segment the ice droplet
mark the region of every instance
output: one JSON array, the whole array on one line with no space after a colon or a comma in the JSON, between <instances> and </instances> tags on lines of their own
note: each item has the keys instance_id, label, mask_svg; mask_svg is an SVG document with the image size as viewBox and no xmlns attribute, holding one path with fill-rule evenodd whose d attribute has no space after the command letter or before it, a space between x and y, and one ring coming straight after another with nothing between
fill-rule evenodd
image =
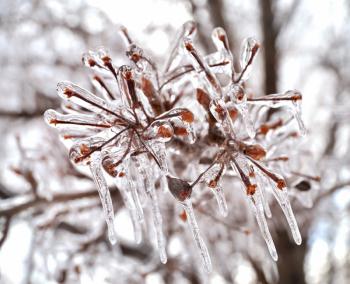
<instances>
[{"instance_id":1,"label":"ice droplet","mask_svg":"<svg viewBox=\"0 0 350 284\"><path fill-rule=\"evenodd\" d=\"M182 205L186 213L189 226L192 232L195 243L199 251L203 265L204 268L207 273L210 273L212 270L212 265L209 253L207 248L200 234L200 232L194 213L191 200L190 198L187 199L181 202Z\"/></svg>"},{"instance_id":2,"label":"ice droplet","mask_svg":"<svg viewBox=\"0 0 350 284\"><path fill-rule=\"evenodd\" d=\"M100 152L96 152L91 155L90 169L94 181L97 187L101 201L106 222L107 223L108 235L110 242L113 246L117 241L114 226L114 213L112 201L108 187L101 168L101 159Z\"/></svg>"}]
</instances>

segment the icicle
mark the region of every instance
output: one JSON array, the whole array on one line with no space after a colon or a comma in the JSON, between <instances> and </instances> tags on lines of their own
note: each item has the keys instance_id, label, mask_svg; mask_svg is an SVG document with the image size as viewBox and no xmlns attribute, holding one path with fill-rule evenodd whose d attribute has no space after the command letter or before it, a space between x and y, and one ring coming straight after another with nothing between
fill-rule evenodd
<instances>
[{"instance_id":1,"label":"icicle","mask_svg":"<svg viewBox=\"0 0 350 284\"><path fill-rule=\"evenodd\" d=\"M120 188L119 191L123 199L123 201L125 205L129 212L132 222L133 225L135 242L138 244L140 244L142 240L142 233L141 224L136 212L135 203L133 199L130 196L125 188Z\"/></svg>"},{"instance_id":2,"label":"icicle","mask_svg":"<svg viewBox=\"0 0 350 284\"><path fill-rule=\"evenodd\" d=\"M265 196L266 191L269 187L270 189L270 184L266 179L265 177L261 176L261 173L257 171L255 171L256 178L258 182L259 186L259 188L261 191L260 197L264 208L265 213L268 218L271 218L272 216L272 215L269 204Z\"/></svg>"},{"instance_id":3,"label":"icicle","mask_svg":"<svg viewBox=\"0 0 350 284\"><path fill-rule=\"evenodd\" d=\"M249 196L249 198L250 204L254 215L255 215L257 221L262 235L267 245L270 254L274 261L278 261L278 257L276 249L272 238L270 233L264 213L264 209L263 207L260 189L258 188L254 194L255 195Z\"/></svg>"},{"instance_id":4,"label":"icicle","mask_svg":"<svg viewBox=\"0 0 350 284\"><path fill-rule=\"evenodd\" d=\"M101 157L99 151L92 154L90 165L90 169L93 178L98 190L102 205L108 230L108 235L111 245L115 244L117 241L115 233L114 224L114 213L113 206L109 190L101 168Z\"/></svg>"},{"instance_id":5,"label":"icicle","mask_svg":"<svg viewBox=\"0 0 350 284\"><path fill-rule=\"evenodd\" d=\"M273 259L277 262L278 257L275 246L268 227L264 212L264 207L262 202L261 189L259 188L253 190L248 193L246 187L251 185L249 177L249 166L243 157L239 155L234 159L236 160L231 161L231 166L234 171L240 176L242 181L245 194L248 194L248 197L250 205L257 221L262 235L267 245L270 254Z\"/></svg>"},{"instance_id":6,"label":"icicle","mask_svg":"<svg viewBox=\"0 0 350 284\"><path fill-rule=\"evenodd\" d=\"M298 124L299 130L301 135L303 136L305 135L307 131L301 116L301 100L293 100L293 106L291 110L292 113ZM297 94L301 94L297 92Z\"/></svg>"},{"instance_id":7,"label":"icicle","mask_svg":"<svg viewBox=\"0 0 350 284\"><path fill-rule=\"evenodd\" d=\"M228 209L227 204L222 187L220 184L212 189L218 204L220 214L224 217L226 217L228 214Z\"/></svg>"},{"instance_id":8,"label":"icicle","mask_svg":"<svg viewBox=\"0 0 350 284\"><path fill-rule=\"evenodd\" d=\"M139 222L143 222L144 218L143 210L142 207L137 189L131 178L128 178L129 186L132 198L135 205L137 218ZM129 176L128 174L127 176Z\"/></svg>"},{"instance_id":9,"label":"icicle","mask_svg":"<svg viewBox=\"0 0 350 284\"><path fill-rule=\"evenodd\" d=\"M287 188L279 189L275 183L271 182L272 187L273 191L272 191L282 210L286 218L291 230L295 243L299 245L302 243L302 239L300 233L294 214L289 201Z\"/></svg>"},{"instance_id":10,"label":"icicle","mask_svg":"<svg viewBox=\"0 0 350 284\"><path fill-rule=\"evenodd\" d=\"M174 132L173 128L169 122L165 121L159 121L159 120L154 122L144 131L143 136L144 136L146 140L153 140L158 142L165 143L171 140L174 134Z\"/></svg>"},{"instance_id":11,"label":"icicle","mask_svg":"<svg viewBox=\"0 0 350 284\"><path fill-rule=\"evenodd\" d=\"M143 180L144 186L146 193L149 198L151 203L152 211L153 222L155 227L157 239L157 243L160 259L162 263L167 263L166 242L163 232L162 220L162 216L160 212L158 200L155 189L154 182L150 179L153 175L149 170L145 168L146 163L144 159L140 158L134 160L137 168L140 174L140 176Z\"/></svg>"},{"instance_id":12,"label":"icicle","mask_svg":"<svg viewBox=\"0 0 350 284\"><path fill-rule=\"evenodd\" d=\"M152 209L153 222L155 227L157 238L157 243L161 262L163 263L167 262L166 243L162 227L162 217L159 208L158 200L156 194L154 186L152 186L149 188L147 193L151 201Z\"/></svg>"},{"instance_id":13,"label":"icicle","mask_svg":"<svg viewBox=\"0 0 350 284\"><path fill-rule=\"evenodd\" d=\"M200 234L200 232L194 213L191 201L191 199L189 198L181 202L182 205L185 211L187 216L188 224L192 232L195 243L199 251L203 265L204 268L207 273L210 273L212 270L212 266L210 256L208 252L208 250Z\"/></svg>"}]
</instances>

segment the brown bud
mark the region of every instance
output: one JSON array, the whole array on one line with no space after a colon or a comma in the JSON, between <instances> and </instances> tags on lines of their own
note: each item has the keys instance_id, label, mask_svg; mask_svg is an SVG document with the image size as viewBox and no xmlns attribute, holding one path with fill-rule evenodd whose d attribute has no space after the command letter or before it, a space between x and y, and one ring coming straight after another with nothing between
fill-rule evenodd
<instances>
[{"instance_id":1,"label":"brown bud","mask_svg":"<svg viewBox=\"0 0 350 284\"><path fill-rule=\"evenodd\" d=\"M209 94L204 91L203 89L199 88L197 88L196 91L196 97L198 102L207 110L209 110L210 103L210 99Z\"/></svg>"},{"instance_id":2,"label":"brown bud","mask_svg":"<svg viewBox=\"0 0 350 284\"><path fill-rule=\"evenodd\" d=\"M266 152L263 147L257 144L253 145L251 145L243 144L243 145L241 148L242 152L246 155L250 157L255 160L260 160L266 156Z\"/></svg>"},{"instance_id":3,"label":"brown bud","mask_svg":"<svg viewBox=\"0 0 350 284\"><path fill-rule=\"evenodd\" d=\"M253 195L255 194L257 185L253 184L251 184L247 186L246 191L247 195Z\"/></svg>"},{"instance_id":4,"label":"brown bud","mask_svg":"<svg viewBox=\"0 0 350 284\"><path fill-rule=\"evenodd\" d=\"M183 110L181 113L181 118L184 122L191 123L194 121L194 116L192 112L188 110Z\"/></svg>"},{"instance_id":5,"label":"brown bud","mask_svg":"<svg viewBox=\"0 0 350 284\"><path fill-rule=\"evenodd\" d=\"M88 155L90 152L91 151L89 147L85 144L81 144L80 147L80 151L82 155Z\"/></svg>"},{"instance_id":6,"label":"brown bud","mask_svg":"<svg viewBox=\"0 0 350 284\"><path fill-rule=\"evenodd\" d=\"M158 135L159 137L168 138L172 137L173 133L172 132L169 128L162 125L158 128L157 136Z\"/></svg>"},{"instance_id":7,"label":"brown bud","mask_svg":"<svg viewBox=\"0 0 350 284\"><path fill-rule=\"evenodd\" d=\"M281 190L286 187L286 183L285 180L281 179L278 179L277 183L277 187Z\"/></svg>"},{"instance_id":8,"label":"brown bud","mask_svg":"<svg viewBox=\"0 0 350 284\"><path fill-rule=\"evenodd\" d=\"M182 127L179 127L173 126L174 132L175 135L180 136L187 136L189 134L186 128Z\"/></svg>"},{"instance_id":9,"label":"brown bud","mask_svg":"<svg viewBox=\"0 0 350 284\"><path fill-rule=\"evenodd\" d=\"M146 97L151 98L153 98L155 95L155 90L153 85L151 81L147 78L143 76L141 79L141 88Z\"/></svg>"},{"instance_id":10,"label":"brown bud","mask_svg":"<svg viewBox=\"0 0 350 284\"><path fill-rule=\"evenodd\" d=\"M184 209L181 213L182 214L179 214L180 219L184 222L188 221L187 220L187 215Z\"/></svg>"}]
</instances>

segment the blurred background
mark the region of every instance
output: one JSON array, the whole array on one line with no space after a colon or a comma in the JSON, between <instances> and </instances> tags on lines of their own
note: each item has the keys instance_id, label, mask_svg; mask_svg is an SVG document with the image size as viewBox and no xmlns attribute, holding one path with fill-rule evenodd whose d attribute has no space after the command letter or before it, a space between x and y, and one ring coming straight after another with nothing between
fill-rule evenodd
<instances>
[{"instance_id":1,"label":"blurred background","mask_svg":"<svg viewBox=\"0 0 350 284\"><path fill-rule=\"evenodd\" d=\"M130 0L126 1L98 0L0 0L0 9L0 254L0 283L148 283L350 283L350 61L350 1L346 0L211 0ZM75 170L68 161L66 151L54 133L43 123L42 114L48 108L59 108L60 102L55 90L57 82L68 79L89 89L88 75L81 63L82 52L101 46L108 47L117 63L125 61L125 48L118 32L118 25L125 25L133 39L159 64L163 63L177 30L189 19L198 22L197 44L205 54L215 51L209 35L214 27L221 26L227 31L233 55L239 54L240 44L244 38L252 36L259 40L262 47L248 85L259 95L275 93L297 88L303 95L303 117L309 132L308 138L304 140L304 150L311 157L300 160L301 166L309 168L322 179L313 195L313 207L300 206L295 197L292 202L303 237L303 245L297 246L290 241L283 221L272 221L274 239L280 259L276 264L265 254L260 254L245 234L237 233L211 256L215 259L214 272L208 277L199 276L190 260L181 250L184 241L176 237L177 231L169 231L169 254L173 256L167 265L155 264L153 248L146 242L137 247L130 240L131 225L125 209L117 210L117 222L121 223L120 237L123 241L119 247L109 247L104 236L95 232L104 231L98 196L90 179ZM91 231L84 224L98 228Z\"/></svg>"}]
</instances>

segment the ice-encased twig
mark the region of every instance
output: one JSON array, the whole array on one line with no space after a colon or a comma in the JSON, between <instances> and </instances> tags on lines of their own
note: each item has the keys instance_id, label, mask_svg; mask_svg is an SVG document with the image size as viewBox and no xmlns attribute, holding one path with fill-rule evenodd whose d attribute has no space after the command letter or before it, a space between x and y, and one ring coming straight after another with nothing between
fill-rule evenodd
<instances>
[{"instance_id":1,"label":"ice-encased twig","mask_svg":"<svg viewBox=\"0 0 350 284\"><path fill-rule=\"evenodd\" d=\"M258 187L252 195L248 195L248 199L251 207L259 226L262 235L266 243L270 254L273 260L277 261L278 257L274 243L268 227L264 212L264 208L262 200L261 191L258 184ZM234 171L236 171L240 176L240 172L237 167L240 167L242 172L248 176L250 175L248 174L249 167L247 163L243 157L236 157L236 163L231 162L231 166ZM245 187L246 185L242 182L243 188L246 194Z\"/></svg>"},{"instance_id":2,"label":"ice-encased twig","mask_svg":"<svg viewBox=\"0 0 350 284\"><path fill-rule=\"evenodd\" d=\"M201 258L204 268L207 273L210 273L212 270L212 266L210 256L207 248L200 234L199 228L195 217L193 209L191 199L187 199L182 202L181 203L186 213L187 217L188 223L192 232L194 240L196 245L199 250Z\"/></svg>"},{"instance_id":3,"label":"ice-encased twig","mask_svg":"<svg viewBox=\"0 0 350 284\"><path fill-rule=\"evenodd\" d=\"M96 152L92 154L90 164L89 164L93 179L97 187L101 201L105 218L107 224L108 234L109 239L111 244L115 244L117 241L114 226L114 213L112 201L108 187L102 171L101 164L101 157L100 152Z\"/></svg>"}]
</instances>

